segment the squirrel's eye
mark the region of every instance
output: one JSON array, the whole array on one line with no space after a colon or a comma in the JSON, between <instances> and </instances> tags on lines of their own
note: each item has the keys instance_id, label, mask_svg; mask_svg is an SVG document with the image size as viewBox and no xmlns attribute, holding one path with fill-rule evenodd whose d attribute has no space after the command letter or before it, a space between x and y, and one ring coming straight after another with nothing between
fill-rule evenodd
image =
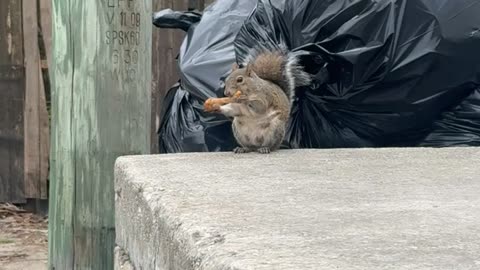
<instances>
[{"instance_id":1,"label":"squirrel's eye","mask_svg":"<svg viewBox=\"0 0 480 270\"><path fill-rule=\"evenodd\" d=\"M242 83L243 82L243 78L244 77L240 76L238 77L237 78L237 83Z\"/></svg>"}]
</instances>

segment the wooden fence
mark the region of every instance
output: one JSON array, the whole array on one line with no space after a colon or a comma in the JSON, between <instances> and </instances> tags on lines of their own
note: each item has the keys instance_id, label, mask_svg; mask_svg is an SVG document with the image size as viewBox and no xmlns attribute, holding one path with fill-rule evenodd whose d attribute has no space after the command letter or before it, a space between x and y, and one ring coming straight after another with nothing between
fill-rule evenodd
<instances>
[{"instance_id":1,"label":"wooden fence","mask_svg":"<svg viewBox=\"0 0 480 270\"><path fill-rule=\"evenodd\" d=\"M37 2L31 1L5 0L0 2L0 71L0 202L6 202L24 203L29 199L47 199L48 193L48 163L49 141L49 127L44 78L43 74L46 70L46 59L42 58L39 45L47 43L50 36L48 32L39 35L41 28L50 29L39 20L40 7L47 15L49 1L43 0Z\"/></svg>"},{"instance_id":2,"label":"wooden fence","mask_svg":"<svg viewBox=\"0 0 480 270\"><path fill-rule=\"evenodd\" d=\"M50 138L49 112L50 92L50 71L52 40L52 15L51 0L0 0L0 202L26 203L30 199L48 199L48 181ZM160 119L161 106L166 92L178 79L175 61L181 43L185 34L180 30L171 30L154 28L152 40L152 106L151 153L158 153L158 137L156 133ZM194 9L202 10L205 5L210 4L214 0L153 0L153 11L169 8L180 10Z\"/></svg>"}]
</instances>

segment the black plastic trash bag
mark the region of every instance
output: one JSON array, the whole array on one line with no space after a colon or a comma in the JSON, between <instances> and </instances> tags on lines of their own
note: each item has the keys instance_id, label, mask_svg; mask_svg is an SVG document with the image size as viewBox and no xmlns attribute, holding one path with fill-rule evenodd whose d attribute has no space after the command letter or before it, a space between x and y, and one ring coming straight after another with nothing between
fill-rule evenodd
<instances>
[{"instance_id":1,"label":"black plastic trash bag","mask_svg":"<svg viewBox=\"0 0 480 270\"><path fill-rule=\"evenodd\" d=\"M156 27L161 28L177 28L186 31L194 24L198 23L201 18L201 14L193 11L188 12L184 12L174 11L170 9L165 9L155 13L153 17L153 23Z\"/></svg>"},{"instance_id":2,"label":"black plastic trash bag","mask_svg":"<svg viewBox=\"0 0 480 270\"><path fill-rule=\"evenodd\" d=\"M200 22L191 24L187 36L183 42L178 59L180 78L180 83L170 89L164 101L165 110L159 132L159 141L160 153L186 152L223 151L231 150L235 145L235 141L231 132L231 122L223 116L203 112L203 103L208 97L221 96L223 92L222 80L228 73L235 60L235 56L233 42L244 21L255 7L257 0L232 1L228 0L214 3L205 9ZM170 13L165 12L168 16L164 22L165 16L159 16L159 12L154 17L155 23L159 25L168 22L172 28L182 28L183 19L176 25L172 23ZM180 19L181 13L176 13Z\"/></svg>"},{"instance_id":3,"label":"black plastic trash bag","mask_svg":"<svg viewBox=\"0 0 480 270\"><path fill-rule=\"evenodd\" d=\"M475 91L458 105L451 110L444 112L439 120L434 123L433 130L420 145L424 147L433 146L479 146L480 137L480 88L477 88Z\"/></svg>"},{"instance_id":4,"label":"black plastic trash bag","mask_svg":"<svg viewBox=\"0 0 480 270\"><path fill-rule=\"evenodd\" d=\"M235 42L237 57L240 63L245 58L249 48L256 46L275 48L280 43L304 56L306 66L315 73L316 63L326 61L330 76L330 82L316 86L311 89L300 89L287 138L292 147L347 147L417 145L430 133L434 131L432 125L442 114L465 99L479 83L480 67L480 33L477 29L480 25L480 1L424 1L420 0L380 1L313 1L261 1L255 11L242 28Z\"/></svg>"},{"instance_id":5,"label":"black plastic trash bag","mask_svg":"<svg viewBox=\"0 0 480 270\"><path fill-rule=\"evenodd\" d=\"M259 1L251 15L249 8L237 9L237 2L247 5L258 1L223 1L213 4L199 23L190 29L180 53L181 88L186 93L176 92L159 133L163 152L206 151L230 150L234 144L228 121L220 116L202 113L202 103L207 97L223 95L218 82L229 70L233 61L232 46L235 46L236 59L240 64L254 48L274 49L281 45L298 54L307 70L316 79L311 86L298 89L285 145L295 148L414 146L480 145L480 99L478 91L480 78L480 1L464 0L444 0L440 1L420 0L339 0L335 1L293 0ZM246 21L240 30L226 27L221 19L236 14L236 24ZM217 8L225 8L222 13L213 14ZM190 134L195 134L195 140L191 140ZM230 43L235 36L234 44Z\"/></svg>"}]
</instances>

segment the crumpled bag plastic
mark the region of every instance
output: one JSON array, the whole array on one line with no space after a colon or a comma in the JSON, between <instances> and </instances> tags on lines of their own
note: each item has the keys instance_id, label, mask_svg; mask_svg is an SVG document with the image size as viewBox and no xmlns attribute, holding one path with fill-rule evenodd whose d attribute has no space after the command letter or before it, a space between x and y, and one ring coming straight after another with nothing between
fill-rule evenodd
<instances>
[{"instance_id":1,"label":"crumpled bag plastic","mask_svg":"<svg viewBox=\"0 0 480 270\"><path fill-rule=\"evenodd\" d=\"M173 11L172 9L165 9L158 12L154 13L153 19L153 23L156 27L161 28L172 28L181 29L186 32L192 25L198 23L201 18L201 14L197 12L192 11L186 12Z\"/></svg>"},{"instance_id":2,"label":"crumpled bag plastic","mask_svg":"<svg viewBox=\"0 0 480 270\"><path fill-rule=\"evenodd\" d=\"M315 79L311 86L297 89L288 132L284 146L292 148L431 146L480 145L480 52L480 2L471 0L358 0L318 1L314 0L240 1L223 0L212 4L205 12L200 22L190 27L179 56L180 85L172 88L167 110L159 132L161 152L218 151L231 150L235 145L228 120L219 115L202 113L202 103L207 97L222 96L221 80L226 76L234 60L241 63L253 48L273 49L283 45L299 56L306 69Z\"/></svg>"},{"instance_id":3,"label":"crumpled bag plastic","mask_svg":"<svg viewBox=\"0 0 480 270\"><path fill-rule=\"evenodd\" d=\"M178 58L178 65L180 76L180 82L169 90L163 104L164 111L159 131L159 153L189 152L202 152L225 151L233 149L236 144L231 131L231 122L223 116L203 112L203 103L208 97L221 96L223 92L222 78L226 77L232 65L235 61L235 55L233 42L244 21L255 7L256 0L231 1L227 0L214 3L205 9L199 22L190 24L187 35L182 44ZM183 22L180 18L177 25L173 25L170 15L168 21L172 28L182 28ZM163 23L162 16L154 16L157 25Z\"/></svg>"}]
</instances>

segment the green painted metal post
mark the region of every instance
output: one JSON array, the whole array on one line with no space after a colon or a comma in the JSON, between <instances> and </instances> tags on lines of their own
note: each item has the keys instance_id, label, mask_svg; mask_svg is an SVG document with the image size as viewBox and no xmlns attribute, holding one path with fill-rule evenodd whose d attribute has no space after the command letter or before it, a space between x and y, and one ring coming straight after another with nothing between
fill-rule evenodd
<instances>
[{"instance_id":1,"label":"green painted metal post","mask_svg":"<svg viewBox=\"0 0 480 270\"><path fill-rule=\"evenodd\" d=\"M151 11L151 0L53 0L53 60L52 127L50 181L49 269L62 270L80 269L99 270L113 270L113 252L115 240L114 217L114 188L113 169L115 160L119 155L136 154L148 154L150 150L151 76L151 38L152 34Z\"/></svg>"}]
</instances>

